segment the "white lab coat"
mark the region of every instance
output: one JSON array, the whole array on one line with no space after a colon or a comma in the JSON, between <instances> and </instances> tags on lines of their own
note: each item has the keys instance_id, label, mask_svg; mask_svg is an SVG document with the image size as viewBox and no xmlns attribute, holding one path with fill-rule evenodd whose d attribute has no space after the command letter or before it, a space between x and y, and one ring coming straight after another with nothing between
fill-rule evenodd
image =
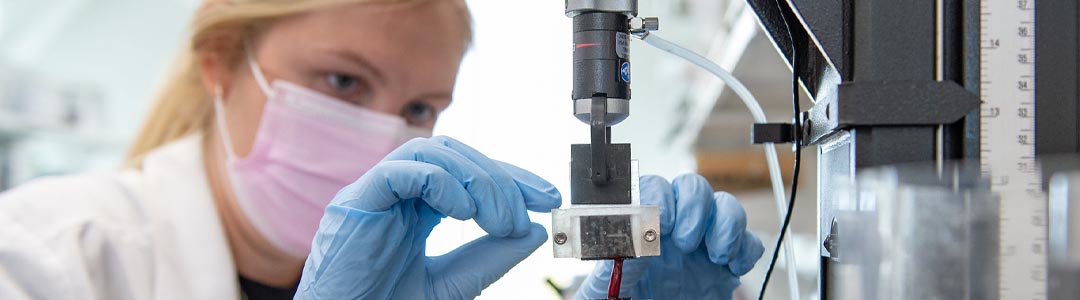
<instances>
[{"instance_id":1,"label":"white lab coat","mask_svg":"<svg viewBox=\"0 0 1080 300\"><path fill-rule=\"evenodd\" d=\"M0 299L240 299L237 275L231 253L207 183L202 160L201 134L196 134L161 147L145 157L142 170L57 177L37 180L0 195Z\"/></svg>"}]
</instances>

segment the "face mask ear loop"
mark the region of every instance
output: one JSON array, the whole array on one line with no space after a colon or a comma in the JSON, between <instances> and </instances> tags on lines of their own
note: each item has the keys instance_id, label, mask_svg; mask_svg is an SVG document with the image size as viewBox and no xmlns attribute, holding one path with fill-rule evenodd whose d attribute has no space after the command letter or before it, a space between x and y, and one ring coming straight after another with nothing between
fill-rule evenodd
<instances>
[{"instance_id":1,"label":"face mask ear loop","mask_svg":"<svg viewBox=\"0 0 1080 300\"><path fill-rule=\"evenodd\" d=\"M233 161L236 156L232 146L232 140L227 127L225 115L225 110L223 106L223 91L220 84L216 84L214 88L214 99L213 101L215 112L216 125L218 132L222 139L222 143L225 149L227 155L226 156L228 161Z\"/></svg>"},{"instance_id":2,"label":"face mask ear loop","mask_svg":"<svg viewBox=\"0 0 1080 300\"><path fill-rule=\"evenodd\" d=\"M256 61L253 54L253 48L249 42L245 43L247 61L252 73L261 89L268 98L271 94L272 90L270 86L263 73L261 68Z\"/></svg>"}]
</instances>

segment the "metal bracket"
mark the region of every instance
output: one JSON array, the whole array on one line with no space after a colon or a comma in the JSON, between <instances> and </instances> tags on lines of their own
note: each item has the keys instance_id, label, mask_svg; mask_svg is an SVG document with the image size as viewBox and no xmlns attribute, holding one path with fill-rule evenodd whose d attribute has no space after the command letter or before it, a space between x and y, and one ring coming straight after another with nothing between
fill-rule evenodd
<instances>
[{"instance_id":1,"label":"metal bracket","mask_svg":"<svg viewBox=\"0 0 1080 300\"><path fill-rule=\"evenodd\" d=\"M608 127L606 122L607 106L607 98L603 96L595 96L592 98L590 126L591 124L591 135L592 169L590 176L594 184L599 185L605 184L610 180L609 163L607 156L610 144L610 127Z\"/></svg>"},{"instance_id":2,"label":"metal bracket","mask_svg":"<svg viewBox=\"0 0 1080 300\"><path fill-rule=\"evenodd\" d=\"M864 81L842 83L838 88L838 97L819 100L809 112L809 137L803 140L813 144L837 130L855 127L878 126L910 126L948 124L958 121L970 112L978 108L980 104L979 98L953 81Z\"/></svg>"},{"instance_id":3,"label":"metal bracket","mask_svg":"<svg viewBox=\"0 0 1080 300\"><path fill-rule=\"evenodd\" d=\"M751 137L753 144L773 143L777 143L777 144L794 142L795 138L794 125L789 123L753 123Z\"/></svg>"}]
</instances>

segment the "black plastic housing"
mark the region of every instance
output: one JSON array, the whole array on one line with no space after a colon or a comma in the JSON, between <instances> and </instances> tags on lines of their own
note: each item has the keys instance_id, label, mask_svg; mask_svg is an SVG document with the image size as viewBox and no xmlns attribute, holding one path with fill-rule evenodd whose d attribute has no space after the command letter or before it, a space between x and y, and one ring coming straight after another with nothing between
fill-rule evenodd
<instances>
[{"instance_id":1,"label":"black plastic housing","mask_svg":"<svg viewBox=\"0 0 1080 300\"><path fill-rule=\"evenodd\" d=\"M572 99L584 99L599 95L619 99L630 99L629 54L629 31L628 18L625 14L604 12L594 12L577 15L573 19L573 39L574 43L573 60L573 86Z\"/></svg>"},{"instance_id":2,"label":"black plastic housing","mask_svg":"<svg viewBox=\"0 0 1080 300\"><path fill-rule=\"evenodd\" d=\"M571 204L577 205L582 204L631 204L631 172L630 168L631 152L630 144L610 144L606 153L608 160L609 181L603 184L595 184L591 177L592 169L592 144L572 144L571 149Z\"/></svg>"}]
</instances>

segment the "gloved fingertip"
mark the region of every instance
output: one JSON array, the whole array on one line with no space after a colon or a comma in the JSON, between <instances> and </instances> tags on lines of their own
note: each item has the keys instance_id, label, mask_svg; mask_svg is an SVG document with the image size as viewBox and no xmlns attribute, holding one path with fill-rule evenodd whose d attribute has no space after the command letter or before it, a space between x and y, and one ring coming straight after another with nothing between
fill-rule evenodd
<instances>
[{"instance_id":1,"label":"gloved fingertip","mask_svg":"<svg viewBox=\"0 0 1080 300\"><path fill-rule=\"evenodd\" d=\"M694 173L687 173L678 176L672 180L672 186L679 186L683 189L688 190L692 189L695 190L707 190L711 192L712 188L707 179L701 175Z\"/></svg>"},{"instance_id":2,"label":"gloved fingertip","mask_svg":"<svg viewBox=\"0 0 1080 300\"><path fill-rule=\"evenodd\" d=\"M554 209L561 207L562 203L562 195L553 185L552 187L545 189L525 187L520 188L525 201L526 209L536 212L547 213Z\"/></svg>"},{"instance_id":3,"label":"gloved fingertip","mask_svg":"<svg viewBox=\"0 0 1080 300\"><path fill-rule=\"evenodd\" d=\"M672 181L672 188L674 195L674 211L675 219L672 234L675 240L677 248L687 254L696 250L706 238L707 230L712 227L715 204L712 197L713 193L712 188L704 178L696 174L683 174Z\"/></svg>"},{"instance_id":4,"label":"gloved fingertip","mask_svg":"<svg viewBox=\"0 0 1080 300\"><path fill-rule=\"evenodd\" d=\"M660 176L656 175L648 174L650 175L644 175L639 178L639 182L642 189L652 188L656 188L661 189L666 188L670 189L670 183L664 178Z\"/></svg>"},{"instance_id":5,"label":"gloved fingertip","mask_svg":"<svg viewBox=\"0 0 1080 300\"><path fill-rule=\"evenodd\" d=\"M407 141L384 157L383 161L400 160L415 160L414 157L424 149L431 146L432 144L431 140L427 138L421 138L414 138Z\"/></svg>"},{"instance_id":6,"label":"gloved fingertip","mask_svg":"<svg viewBox=\"0 0 1080 300\"><path fill-rule=\"evenodd\" d=\"M710 261L715 264L728 265L733 263L733 257L737 256L742 249L738 239L741 238L737 235L731 237L710 232L707 235L707 239L706 243L707 247L707 253Z\"/></svg>"},{"instance_id":7,"label":"gloved fingertip","mask_svg":"<svg viewBox=\"0 0 1080 300\"><path fill-rule=\"evenodd\" d=\"M497 163L511 176L524 197L526 208L531 211L540 212L548 212L562 205L562 196L559 190L552 184L538 175L514 165L496 160Z\"/></svg>"},{"instance_id":8,"label":"gloved fingertip","mask_svg":"<svg viewBox=\"0 0 1080 300\"><path fill-rule=\"evenodd\" d=\"M421 143L429 140L429 138L423 137L414 137L407 140L406 143L411 142L417 143Z\"/></svg>"},{"instance_id":9,"label":"gloved fingertip","mask_svg":"<svg viewBox=\"0 0 1080 300\"><path fill-rule=\"evenodd\" d=\"M708 230L707 235L711 246L721 247L725 249L733 247L734 243L745 230L746 224L746 213L742 206L734 196L729 193L723 192L717 192L713 194L715 213L713 217L713 224Z\"/></svg>"},{"instance_id":10,"label":"gloved fingertip","mask_svg":"<svg viewBox=\"0 0 1080 300\"><path fill-rule=\"evenodd\" d=\"M749 256L751 261L755 261L760 260L760 259L763 255L764 251L764 247L761 241L755 235L754 237L754 242L752 248L751 255Z\"/></svg>"},{"instance_id":11,"label":"gloved fingertip","mask_svg":"<svg viewBox=\"0 0 1080 300\"><path fill-rule=\"evenodd\" d=\"M533 248L538 248L544 244L548 239L548 232L546 228L542 225L537 223L530 223L526 242L531 242L535 247Z\"/></svg>"},{"instance_id":12,"label":"gloved fingertip","mask_svg":"<svg viewBox=\"0 0 1080 300\"><path fill-rule=\"evenodd\" d=\"M553 184L551 186L538 191L544 194L535 198L546 200L547 201L535 201L535 205L531 205L531 210L539 212L549 212L553 209L561 207L563 202L563 198L561 193Z\"/></svg>"},{"instance_id":13,"label":"gloved fingertip","mask_svg":"<svg viewBox=\"0 0 1080 300\"><path fill-rule=\"evenodd\" d=\"M558 208L562 206L562 200L561 193L559 196L548 198L553 200L543 205L530 205L526 207L531 211L543 213L549 213L553 210ZM557 195L559 193L556 191Z\"/></svg>"},{"instance_id":14,"label":"gloved fingertip","mask_svg":"<svg viewBox=\"0 0 1080 300\"><path fill-rule=\"evenodd\" d=\"M738 276L742 276L748 273L752 270L755 265L756 261L746 261L744 262L734 263L728 265L729 270L733 275Z\"/></svg>"},{"instance_id":15,"label":"gloved fingertip","mask_svg":"<svg viewBox=\"0 0 1080 300\"><path fill-rule=\"evenodd\" d=\"M743 260L752 262L756 262L763 256L764 252L764 246L760 239L754 234L748 230L744 232L743 241L744 245L749 249L745 253Z\"/></svg>"},{"instance_id":16,"label":"gloved fingertip","mask_svg":"<svg viewBox=\"0 0 1080 300\"><path fill-rule=\"evenodd\" d=\"M662 205L669 198L673 197L670 183L662 177L654 175L646 175L639 178L639 184L641 196L641 205Z\"/></svg>"},{"instance_id":17,"label":"gloved fingertip","mask_svg":"<svg viewBox=\"0 0 1080 300\"><path fill-rule=\"evenodd\" d=\"M735 196L727 192L720 191L713 194L713 198L715 199L718 216L721 214L729 218L733 218L738 221L737 224L741 224L744 228L747 218L745 210Z\"/></svg>"},{"instance_id":18,"label":"gloved fingertip","mask_svg":"<svg viewBox=\"0 0 1080 300\"><path fill-rule=\"evenodd\" d=\"M737 252L734 249L731 255L733 261L729 265L730 270L737 276L742 276L749 272L756 264L764 253L764 247L760 240L755 235L746 230L740 238Z\"/></svg>"},{"instance_id":19,"label":"gloved fingertip","mask_svg":"<svg viewBox=\"0 0 1080 300\"><path fill-rule=\"evenodd\" d=\"M436 135L438 136L433 136L428 139L432 141L440 144L449 146L449 145L454 143L458 144L462 144L461 142L448 136L444 135Z\"/></svg>"}]
</instances>

